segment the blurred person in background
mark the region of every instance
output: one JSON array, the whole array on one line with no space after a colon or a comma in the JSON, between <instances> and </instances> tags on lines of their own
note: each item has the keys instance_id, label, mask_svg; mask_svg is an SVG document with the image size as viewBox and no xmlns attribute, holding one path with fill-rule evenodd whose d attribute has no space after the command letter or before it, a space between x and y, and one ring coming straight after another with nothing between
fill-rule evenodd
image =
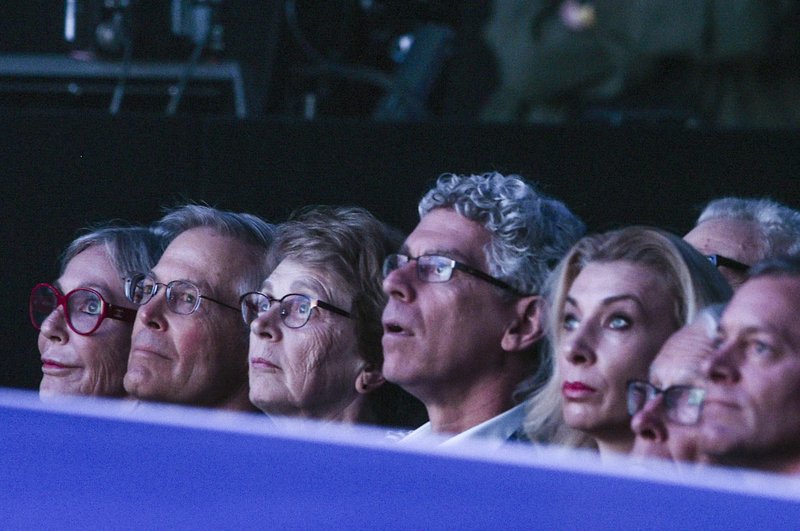
<instances>
[{"instance_id":1,"label":"blurred person in background","mask_svg":"<svg viewBox=\"0 0 800 531\"><path fill-rule=\"evenodd\" d=\"M684 236L685 240L709 258L735 289L747 278L747 271L751 265L761 260L786 254L795 254L800 252L800 212L774 201L767 199L759 199L728 197L710 201L700 215L694 228Z\"/></svg>"},{"instance_id":2,"label":"blurred person in background","mask_svg":"<svg viewBox=\"0 0 800 531\"><path fill-rule=\"evenodd\" d=\"M703 369L713 349L713 342L724 305L718 304L702 310L693 321L674 333L663 345L650 367L648 380L630 380L627 388L628 412L632 416L631 427L636 436L632 453L634 456L662 458L679 462L693 462L702 461L703 457L698 450L698 429L705 390Z\"/></svg>"}]
</instances>

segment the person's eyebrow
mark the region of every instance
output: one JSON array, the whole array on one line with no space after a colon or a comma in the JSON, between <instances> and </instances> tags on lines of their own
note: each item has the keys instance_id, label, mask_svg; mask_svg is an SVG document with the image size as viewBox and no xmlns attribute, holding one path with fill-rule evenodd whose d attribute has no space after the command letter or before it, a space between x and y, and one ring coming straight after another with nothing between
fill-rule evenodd
<instances>
[{"instance_id":1,"label":"person's eyebrow","mask_svg":"<svg viewBox=\"0 0 800 531\"><path fill-rule=\"evenodd\" d=\"M270 292L272 289L272 285L270 281L266 280L261 284L260 291L263 292Z\"/></svg>"},{"instance_id":2,"label":"person's eyebrow","mask_svg":"<svg viewBox=\"0 0 800 531\"><path fill-rule=\"evenodd\" d=\"M457 249L449 248L435 248L427 250L424 254L427 255L435 255L442 256L461 262L478 267L476 264L472 264L472 258L467 256L462 252Z\"/></svg>"},{"instance_id":3,"label":"person's eyebrow","mask_svg":"<svg viewBox=\"0 0 800 531\"><path fill-rule=\"evenodd\" d=\"M626 300L630 300L637 304L640 308L644 310L644 306L641 301L638 297L632 294L621 294L608 297L601 300L601 306L608 306L614 303ZM569 304L577 308L581 307L573 297L567 296L565 299L565 304Z\"/></svg>"},{"instance_id":4,"label":"person's eyebrow","mask_svg":"<svg viewBox=\"0 0 800 531\"><path fill-rule=\"evenodd\" d=\"M299 293L316 298L331 299L331 293L327 286L318 280L313 278L304 277L294 280L290 285L290 292L295 293L299 292Z\"/></svg>"},{"instance_id":5,"label":"person's eyebrow","mask_svg":"<svg viewBox=\"0 0 800 531\"><path fill-rule=\"evenodd\" d=\"M616 295L604 298L601 302L602 306L607 306L617 302L628 300L632 301L644 311L645 307L639 297L633 294L624 293L622 294Z\"/></svg>"}]
</instances>

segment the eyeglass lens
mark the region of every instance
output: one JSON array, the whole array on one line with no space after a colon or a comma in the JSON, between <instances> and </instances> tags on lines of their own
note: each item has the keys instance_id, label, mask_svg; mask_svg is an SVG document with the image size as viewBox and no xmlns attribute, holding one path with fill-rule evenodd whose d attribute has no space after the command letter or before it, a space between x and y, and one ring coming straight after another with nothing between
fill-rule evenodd
<instances>
[{"instance_id":1,"label":"eyeglass lens","mask_svg":"<svg viewBox=\"0 0 800 531\"><path fill-rule=\"evenodd\" d=\"M172 311L179 314L186 315L193 313L199 305L200 299L199 289L189 282L176 280L165 285L157 282L150 276L137 275L126 282L126 296L132 302L138 305L143 305L150 301L157 293L160 286L165 286L166 292L167 307Z\"/></svg>"},{"instance_id":2,"label":"eyeglass lens","mask_svg":"<svg viewBox=\"0 0 800 531\"><path fill-rule=\"evenodd\" d=\"M633 381L628 384L627 402L628 412L632 416L645 407L646 403L663 393L663 401L667 419L677 424L690 425L698 423L704 396L704 390L687 386L672 386L663 391L644 381Z\"/></svg>"},{"instance_id":3,"label":"eyeglass lens","mask_svg":"<svg viewBox=\"0 0 800 531\"><path fill-rule=\"evenodd\" d=\"M383 270L384 277L389 275L393 271L403 266L411 260L415 260L417 264L417 274L419 279L425 282L433 283L440 282L446 282L452 277L455 261L446 257L435 255L425 255L415 258L411 258L407 256L398 254L391 254L385 259Z\"/></svg>"},{"instance_id":4,"label":"eyeglass lens","mask_svg":"<svg viewBox=\"0 0 800 531\"><path fill-rule=\"evenodd\" d=\"M280 316L285 325L291 328L299 328L306 324L310 316L311 310L314 307L310 298L300 294L289 294L279 300L269 298L268 296L258 292L251 292L242 297L242 313L245 323L249 325L261 314L269 310L274 303L278 303Z\"/></svg>"},{"instance_id":5,"label":"eyeglass lens","mask_svg":"<svg viewBox=\"0 0 800 531\"><path fill-rule=\"evenodd\" d=\"M30 303L30 314L32 322L38 330L47 318L59 305L63 305L65 309L65 318L69 326L76 332L83 334L87 334L95 330L103 318L103 302L99 295L92 290L81 288L72 291L65 296L48 285L39 285L32 291Z\"/></svg>"},{"instance_id":6,"label":"eyeglass lens","mask_svg":"<svg viewBox=\"0 0 800 531\"><path fill-rule=\"evenodd\" d=\"M322 302L313 300L308 296L300 294L288 294L279 300L273 299L259 292L251 292L244 295L241 299L241 307L243 319L248 326L261 314L269 310L277 302L279 306L279 314L284 324L290 328L300 328L308 322L312 309L318 306L349 317L349 313Z\"/></svg>"}]
</instances>

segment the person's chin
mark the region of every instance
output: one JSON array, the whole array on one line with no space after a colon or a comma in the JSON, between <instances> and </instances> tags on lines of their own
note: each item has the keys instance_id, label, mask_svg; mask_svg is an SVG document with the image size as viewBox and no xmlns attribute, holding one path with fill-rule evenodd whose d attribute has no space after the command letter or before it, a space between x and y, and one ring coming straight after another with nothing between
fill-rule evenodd
<instances>
[{"instance_id":1,"label":"person's chin","mask_svg":"<svg viewBox=\"0 0 800 531\"><path fill-rule=\"evenodd\" d=\"M123 381L123 386L126 393L135 398L147 400L154 399L155 394L154 389L154 376L150 370L140 365L133 365L125 375Z\"/></svg>"},{"instance_id":2,"label":"person's chin","mask_svg":"<svg viewBox=\"0 0 800 531\"><path fill-rule=\"evenodd\" d=\"M63 377L45 375L40 383L39 392L39 398L43 401L48 401L55 400L61 397L83 394L78 386L68 381Z\"/></svg>"}]
</instances>

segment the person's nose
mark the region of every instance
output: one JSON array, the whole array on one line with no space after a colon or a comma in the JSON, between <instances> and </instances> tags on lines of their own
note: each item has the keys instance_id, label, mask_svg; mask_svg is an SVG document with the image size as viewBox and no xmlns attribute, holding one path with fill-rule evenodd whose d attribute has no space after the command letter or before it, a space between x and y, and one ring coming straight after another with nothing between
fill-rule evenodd
<instances>
[{"instance_id":1,"label":"person's nose","mask_svg":"<svg viewBox=\"0 0 800 531\"><path fill-rule=\"evenodd\" d=\"M566 333L562 338L562 353L567 362L576 365L583 365L592 364L596 362L595 341L594 333L590 324L580 323L577 328Z\"/></svg>"},{"instance_id":2,"label":"person's nose","mask_svg":"<svg viewBox=\"0 0 800 531\"><path fill-rule=\"evenodd\" d=\"M641 439L650 443L665 443L668 437L668 431L663 416L663 396L657 396L647 402L641 410L635 413L631 420L631 428L635 434L637 439Z\"/></svg>"},{"instance_id":3,"label":"person's nose","mask_svg":"<svg viewBox=\"0 0 800 531\"><path fill-rule=\"evenodd\" d=\"M742 356L735 341L720 344L711 354L705 363L704 372L706 379L713 383L724 385L728 385L736 383L740 380L741 375L739 366L742 360Z\"/></svg>"},{"instance_id":4,"label":"person's nose","mask_svg":"<svg viewBox=\"0 0 800 531\"><path fill-rule=\"evenodd\" d=\"M409 261L409 262L391 271L384 279L382 285L384 292L392 298L398 299L404 302L410 302L414 300L416 296L416 283L419 282L416 271L416 263Z\"/></svg>"},{"instance_id":5,"label":"person's nose","mask_svg":"<svg viewBox=\"0 0 800 531\"><path fill-rule=\"evenodd\" d=\"M165 291L162 285L162 289L160 289L144 304L138 307L137 314L137 320L147 327L154 330L166 330L168 327L168 321L165 314L167 310L167 306L166 294L161 292Z\"/></svg>"},{"instance_id":6,"label":"person's nose","mask_svg":"<svg viewBox=\"0 0 800 531\"><path fill-rule=\"evenodd\" d=\"M278 303L274 303L265 311L258 314L255 319L251 322L250 327L251 336L268 341L279 341L282 337L282 331L280 323L280 308Z\"/></svg>"},{"instance_id":7,"label":"person's nose","mask_svg":"<svg viewBox=\"0 0 800 531\"><path fill-rule=\"evenodd\" d=\"M40 327L40 333L48 340L57 343L66 343L69 338L68 326L66 320L66 316L63 307L59 305L45 318Z\"/></svg>"}]
</instances>

